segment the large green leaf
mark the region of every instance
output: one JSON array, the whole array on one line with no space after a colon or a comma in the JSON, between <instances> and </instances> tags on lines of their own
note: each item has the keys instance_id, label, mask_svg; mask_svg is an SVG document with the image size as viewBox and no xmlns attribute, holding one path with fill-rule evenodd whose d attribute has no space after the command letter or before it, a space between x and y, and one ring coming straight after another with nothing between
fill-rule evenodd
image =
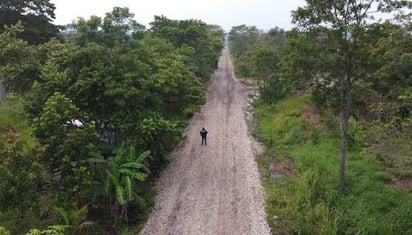
<instances>
[{"instance_id":1,"label":"large green leaf","mask_svg":"<svg viewBox=\"0 0 412 235\"><path fill-rule=\"evenodd\" d=\"M115 187L116 199L119 205L123 205L126 204L124 189L123 189L120 185Z\"/></svg>"},{"instance_id":2,"label":"large green leaf","mask_svg":"<svg viewBox=\"0 0 412 235\"><path fill-rule=\"evenodd\" d=\"M126 197L127 201L132 201L134 199L133 186L131 179L129 176L125 176L124 179L125 187Z\"/></svg>"},{"instance_id":3,"label":"large green leaf","mask_svg":"<svg viewBox=\"0 0 412 235\"><path fill-rule=\"evenodd\" d=\"M143 168L145 165L141 163L135 162L127 162L129 163L122 164L120 167L123 169L128 168L132 168L136 170Z\"/></svg>"}]
</instances>

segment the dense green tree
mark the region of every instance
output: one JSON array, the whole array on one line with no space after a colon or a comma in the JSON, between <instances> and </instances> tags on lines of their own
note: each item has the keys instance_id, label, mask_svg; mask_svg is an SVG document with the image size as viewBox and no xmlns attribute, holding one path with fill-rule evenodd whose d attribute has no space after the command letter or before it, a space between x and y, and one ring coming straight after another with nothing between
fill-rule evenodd
<instances>
[{"instance_id":1,"label":"dense green tree","mask_svg":"<svg viewBox=\"0 0 412 235\"><path fill-rule=\"evenodd\" d=\"M240 25L232 27L232 28L228 34L229 49L236 65L236 70L237 76L244 77L252 77L254 68L251 65L250 52L250 48L257 44L261 45L262 31L253 26Z\"/></svg>"},{"instance_id":2,"label":"dense green tree","mask_svg":"<svg viewBox=\"0 0 412 235\"><path fill-rule=\"evenodd\" d=\"M16 208L25 211L34 206L37 200L35 190L35 186L40 177L40 168L33 154L25 150L26 147L14 129L4 130L0 129L0 176L1 180L0 187L0 210Z\"/></svg>"},{"instance_id":3,"label":"dense green tree","mask_svg":"<svg viewBox=\"0 0 412 235\"><path fill-rule=\"evenodd\" d=\"M278 49L282 47L286 42L286 33L284 29L277 27L270 29L265 35L265 40L272 48L276 48Z\"/></svg>"},{"instance_id":4,"label":"dense green tree","mask_svg":"<svg viewBox=\"0 0 412 235\"><path fill-rule=\"evenodd\" d=\"M39 62L37 58L37 52L35 47L29 45L23 40L18 38L17 34L23 31L23 29L20 23L19 23L14 26L5 26L4 30L0 35L0 86L3 86L9 90L21 94L23 94L30 89L33 82L38 76L39 72Z\"/></svg>"},{"instance_id":5,"label":"dense green tree","mask_svg":"<svg viewBox=\"0 0 412 235\"><path fill-rule=\"evenodd\" d=\"M79 110L68 97L56 91L53 95L48 98L39 117L34 119L33 124L33 134L38 139L41 151L41 161L47 169L48 173L52 176L51 181L53 188L58 188L60 197L68 199L74 194L85 192L91 184L92 176L87 159L91 157L97 150L95 146L98 137L93 125L86 123L80 128L71 121L79 116Z\"/></svg>"},{"instance_id":6,"label":"dense green tree","mask_svg":"<svg viewBox=\"0 0 412 235\"><path fill-rule=\"evenodd\" d=\"M323 108L328 107L334 109L335 105L330 105L330 100L324 97L336 97L334 90L330 91L330 83L322 78L316 70L316 66L326 66L326 65L319 56L321 50L323 50L322 41L316 40L321 37L312 36L317 34L317 31L303 33L296 30L293 30L286 33L286 42L279 52L278 70L271 79L270 89L272 89L272 94L277 96L277 98L281 98L292 93L292 92L312 88L313 81L317 81L317 84L314 88L313 96L316 103L321 103ZM317 92L322 89L321 93Z\"/></svg>"},{"instance_id":7,"label":"dense green tree","mask_svg":"<svg viewBox=\"0 0 412 235\"><path fill-rule=\"evenodd\" d=\"M111 144L119 143L122 139L134 144L141 149L150 149L155 157L158 166L164 164L164 156L178 138L182 120L197 111L204 100L202 83L188 68L185 63L188 56L195 55L191 49L184 55L177 53L186 49L176 50L175 46L166 40L136 31L136 37L129 37L129 29L121 31L106 30L98 24L102 20L93 16L90 20L82 22L82 27L75 26L79 31L68 38L68 42L64 43L54 40L42 46L41 53L47 54L47 59L41 70L41 76L33 86L31 93L26 96L26 109L32 118L38 117L42 113L45 101L55 92L60 92L73 101L84 121L89 122L94 121L98 132L103 135L112 134L116 139L109 138ZM110 26L114 30L116 26L121 28L123 21L129 26L127 19L119 22ZM96 25L91 27L81 28L86 25ZM119 39L120 34L124 35L123 39Z\"/></svg>"},{"instance_id":8,"label":"dense green tree","mask_svg":"<svg viewBox=\"0 0 412 235\"><path fill-rule=\"evenodd\" d=\"M201 80L209 77L216 63L223 45L223 30L217 26L212 26L196 20L174 21L165 30L177 31L173 34L177 42L167 36L144 30L143 26L137 23L128 9L116 7L103 18L94 16L87 20L80 19L71 26L73 31L66 33L63 41L55 39L49 40L41 45L31 46L17 36L22 29L20 25L9 27L1 34L0 63L0 71L4 84L11 90L23 95L26 111L38 142L34 149L44 176L41 181L42 190L46 190L51 193L42 200L62 208L73 203L77 205L92 204L91 213L99 213L98 209L104 208L105 212L118 208L114 216L118 219L127 219L128 208L134 211L139 205L136 201L139 190L134 181L144 181L147 176L141 164L143 160L136 161L134 149L151 151L151 158L147 160L152 168L157 170L165 165L167 155L180 138L188 117L198 110L204 101L204 85ZM96 200L91 202L91 196L103 181L108 187L107 194L103 195L110 206L104 205L103 201ZM102 156L103 164L91 163L88 159ZM126 152L112 151L122 142L127 143L122 147ZM81 122L81 127L73 124L77 119ZM95 177L104 174L104 180Z\"/></svg>"},{"instance_id":9,"label":"dense green tree","mask_svg":"<svg viewBox=\"0 0 412 235\"><path fill-rule=\"evenodd\" d=\"M275 49L264 43L259 44L257 43L249 49L248 56L252 62L253 70L252 75L258 83L261 94L264 99L268 100L270 95L269 90L270 78L277 69L276 67L278 62L278 55L275 51Z\"/></svg>"},{"instance_id":10,"label":"dense green tree","mask_svg":"<svg viewBox=\"0 0 412 235\"><path fill-rule=\"evenodd\" d=\"M155 16L155 20L149 24L151 25L150 31L154 36L162 38L171 42L176 48L181 49L185 56L185 65L197 76L207 81L213 71L223 46L223 30L217 26L209 26L203 22L198 20L172 20L162 16ZM193 49L193 53L189 52Z\"/></svg>"},{"instance_id":11,"label":"dense green tree","mask_svg":"<svg viewBox=\"0 0 412 235\"><path fill-rule=\"evenodd\" d=\"M103 19L99 17L95 16L90 17L90 19L79 18L71 27L76 31L69 36L69 39L81 46L91 42L106 46L112 48L128 41L132 38L138 36L143 33L144 26L138 23L134 19L134 14L129 12L127 7L122 8L118 7L114 7L112 12L106 13L106 15Z\"/></svg>"},{"instance_id":12,"label":"dense green tree","mask_svg":"<svg viewBox=\"0 0 412 235\"><path fill-rule=\"evenodd\" d=\"M228 36L230 49L233 56L237 74L237 76L245 77L254 79L259 87L263 99L270 101L276 100L284 96L288 90L284 81L284 76L280 71L279 60L283 58L281 55L286 39L286 34L284 30L277 27L272 29L267 32L260 30L253 26L240 25L233 27Z\"/></svg>"},{"instance_id":13,"label":"dense green tree","mask_svg":"<svg viewBox=\"0 0 412 235\"><path fill-rule=\"evenodd\" d=\"M245 57L245 53L247 52L248 47L252 45L256 42L257 42L260 37L262 33L263 32L254 26L238 25L240 26L233 26L228 35L229 45L234 57L240 58Z\"/></svg>"},{"instance_id":14,"label":"dense green tree","mask_svg":"<svg viewBox=\"0 0 412 235\"><path fill-rule=\"evenodd\" d=\"M396 24L387 21L382 23L377 23L371 24L364 28L365 32L359 43L364 57L362 61L365 75L363 80L356 83L354 87L353 94L354 100L352 113L355 117L369 120L376 119L380 109L384 110L387 121L392 121L395 117L402 105L398 103L398 97L405 91L412 86L411 80L412 72L411 68L412 64L411 49L412 48L410 31L407 25Z\"/></svg>"},{"instance_id":15,"label":"dense green tree","mask_svg":"<svg viewBox=\"0 0 412 235\"><path fill-rule=\"evenodd\" d=\"M40 44L49 41L52 37L56 37L59 32L58 27L53 24L52 21L55 17L54 13L55 7L49 0L2 0L0 3L0 32L3 32L3 26L5 25L9 26L17 24L20 20L26 31L19 32L18 36L30 44Z\"/></svg>"},{"instance_id":16,"label":"dense green tree","mask_svg":"<svg viewBox=\"0 0 412 235\"><path fill-rule=\"evenodd\" d=\"M363 67L365 58L362 47L362 38L365 33L364 29L370 18L370 12L375 10L373 6L377 6L376 11L389 12L395 9L399 9L407 4L406 2L396 1L359 1L355 0L337 1L324 1L312 0L307 2L307 6L298 8L293 14L294 21L298 26L302 33L306 33L310 38L312 45L319 45L314 57L310 57L314 66L312 71L322 80L326 81L326 86L336 90L337 97L336 104L340 113L341 139L340 173L339 188L343 192L345 184L345 162L347 142L348 126L348 122L352 111L353 97L353 89L355 82L360 80L365 79L365 68Z\"/></svg>"},{"instance_id":17,"label":"dense green tree","mask_svg":"<svg viewBox=\"0 0 412 235\"><path fill-rule=\"evenodd\" d=\"M411 31L412 23L403 26L388 22L381 24L372 24L366 29L367 33L363 39L363 48L372 49L363 52L369 54L368 67L371 68L369 76L367 80L373 84L372 89L379 93L383 97L390 99L396 99L400 92L405 89L412 86L412 82L411 78L412 74L412 38Z\"/></svg>"},{"instance_id":18,"label":"dense green tree","mask_svg":"<svg viewBox=\"0 0 412 235\"><path fill-rule=\"evenodd\" d=\"M260 38L255 44L248 49L248 57L251 61L250 64L254 67L252 76L260 84L260 91L264 100L276 100L277 97L282 97L284 93L279 89L284 89L279 80L282 76L280 72L279 66L281 55L286 39L285 30L276 27L264 33L263 32Z\"/></svg>"},{"instance_id":19,"label":"dense green tree","mask_svg":"<svg viewBox=\"0 0 412 235\"><path fill-rule=\"evenodd\" d=\"M126 42L130 37L134 36L138 36L137 34L141 33L145 28L144 26L138 23L134 19L134 14L129 12L129 9L125 7L126 8L114 7L111 13L107 13L103 20L102 30L104 31L106 44L110 47L114 47L117 44Z\"/></svg>"},{"instance_id":20,"label":"dense green tree","mask_svg":"<svg viewBox=\"0 0 412 235\"><path fill-rule=\"evenodd\" d=\"M97 16L92 16L88 19L78 18L74 24L66 26L66 29L70 28L74 32L70 32L67 36L70 41L74 41L78 45L82 46L86 44L93 42L99 44L104 44L104 37L102 29L101 31L102 23L102 18Z\"/></svg>"},{"instance_id":21,"label":"dense green tree","mask_svg":"<svg viewBox=\"0 0 412 235\"><path fill-rule=\"evenodd\" d=\"M140 40L131 42L129 46L122 49L121 54L115 64L113 80L107 82L106 94L114 100L116 112L112 114L112 119L116 122L122 133L141 149L150 149L156 158L163 162L165 153L175 141L177 134L176 118L182 115L190 115L198 109L203 101L202 83L183 65L181 56L177 54L172 45L164 40L148 36Z\"/></svg>"}]
</instances>

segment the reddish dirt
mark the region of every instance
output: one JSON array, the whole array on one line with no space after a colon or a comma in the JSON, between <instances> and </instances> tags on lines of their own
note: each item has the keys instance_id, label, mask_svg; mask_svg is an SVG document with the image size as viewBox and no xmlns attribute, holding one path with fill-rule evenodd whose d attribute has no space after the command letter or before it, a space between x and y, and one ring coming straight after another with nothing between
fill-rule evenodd
<instances>
[{"instance_id":1,"label":"reddish dirt","mask_svg":"<svg viewBox=\"0 0 412 235\"><path fill-rule=\"evenodd\" d=\"M405 188L410 192L408 193L412 194L412 179L410 178L399 178L393 177L388 183L389 186L395 188Z\"/></svg>"},{"instance_id":2,"label":"reddish dirt","mask_svg":"<svg viewBox=\"0 0 412 235\"><path fill-rule=\"evenodd\" d=\"M311 106L306 106L300 117L306 120L312 125L316 125L320 124L320 117L315 108Z\"/></svg>"},{"instance_id":3,"label":"reddish dirt","mask_svg":"<svg viewBox=\"0 0 412 235\"><path fill-rule=\"evenodd\" d=\"M213 76L206 95L207 101L200 113L193 116L182 142L173 153L173 159L156 183L158 193L155 206L146 225L140 234L214 234L270 234L270 230L267 224L264 209L264 192L260 182L260 177L255 159L255 140L250 136L245 118L248 99L251 89L246 84L235 78L231 61L227 50L223 50L218 68ZM204 126L209 131L207 146L202 146L199 131Z\"/></svg>"}]
</instances>

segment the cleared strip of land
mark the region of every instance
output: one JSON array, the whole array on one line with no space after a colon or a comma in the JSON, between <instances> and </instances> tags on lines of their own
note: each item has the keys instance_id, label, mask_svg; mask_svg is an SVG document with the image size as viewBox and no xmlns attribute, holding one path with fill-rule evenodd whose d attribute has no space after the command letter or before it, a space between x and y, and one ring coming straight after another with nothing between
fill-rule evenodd
<instances>
[{"instance_id":1,"label":"cleared strip of land","mask_svg":"<svg viewBox=\"0 0 412 235\"><path fill-rule=\"evenodd\" d=\"M156 199L156 205L146 225L140 234L257 234L261 235L269 234L270 230L266 222L264 208L264 193L260 183L259 173L254 157L253 140L249 135L248 129L244 114L250 89L234 76L233 67L227 50L223 50L218 67L209 86L206 98L208 100L200 112L193 117L182 141L173 154L174 158L155 185L159 193ZM204 126L209 131L207 146L202 146L199 131Z\"/></svg>"}]
</instances>

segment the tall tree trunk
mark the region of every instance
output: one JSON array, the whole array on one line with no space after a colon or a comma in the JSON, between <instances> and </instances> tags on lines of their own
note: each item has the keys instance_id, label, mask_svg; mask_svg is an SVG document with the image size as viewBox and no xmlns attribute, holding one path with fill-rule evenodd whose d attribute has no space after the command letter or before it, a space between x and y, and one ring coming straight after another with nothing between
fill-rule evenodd
<instances>
[{"instance_id":1,"label":"tall tree trunk","mask_svg":"<svg viewBox=\"0 0 412 235\"><path fill-rule=\"evenodd\" d=\"M6 93L6 89L4 85L3 86L2 76L0 73L0 103L5 102L7 98Z\"/></svg>"},{"instance_id":2,"label":"tall tree trunk","mask_svg":"<svg viewBox=\"0 0 412 235\"><path fill-rule=\"evenodd\" d=\"M341 81L341 87L340 91L341 105L340 119L341 135L340 158L340 162L339 185L339 192L343 192L345 188L345 167L346 157L347 143L347 139L349 124L349 119L351 111L352 105L352 101L351 92L352 86L350 78L347 72L346 73Z\"/></svg>"},{"instance_id":3,"label":"tall tree trunk","mask_svg":"<svg viewBox=\"0 0 412 235\"><path fill-rule=\"evenodd\" d=\"M339 191L342 193L345 187L345 167L346 155L347 141L348 121L348 116L346 112L347 111L342 110L340 119L341 133L341 137L340 156L340 165L339 184Z\"/></svg>"},{"instance_id":4,"label":"tall tree trunk","mask_svg":"<svg viewBox=\"0 0 412 235\"><path fill-rule=\"evenodd\" d=\"M0 103L5 102L7 98L6 94L6 90L4 86L1 84L0 85Z\"/></svg>"}]
</instances>

